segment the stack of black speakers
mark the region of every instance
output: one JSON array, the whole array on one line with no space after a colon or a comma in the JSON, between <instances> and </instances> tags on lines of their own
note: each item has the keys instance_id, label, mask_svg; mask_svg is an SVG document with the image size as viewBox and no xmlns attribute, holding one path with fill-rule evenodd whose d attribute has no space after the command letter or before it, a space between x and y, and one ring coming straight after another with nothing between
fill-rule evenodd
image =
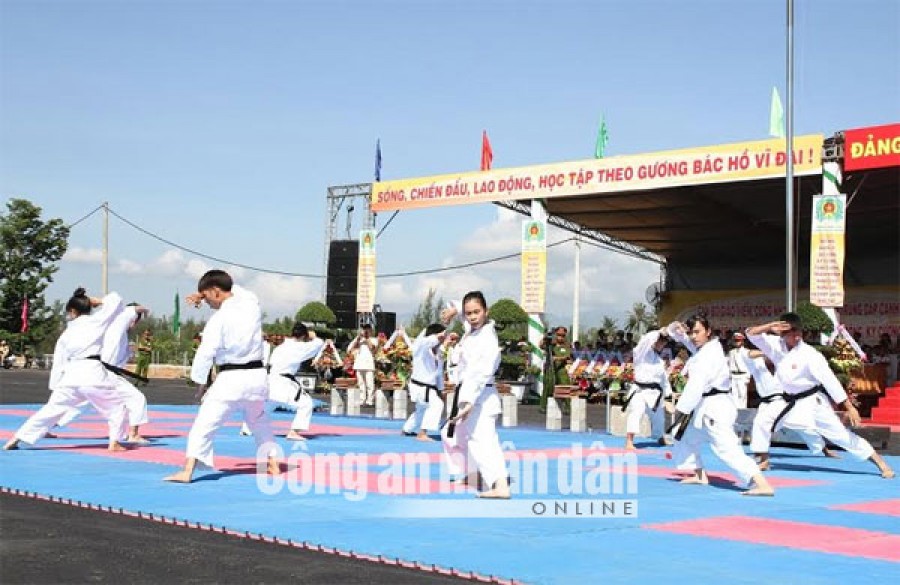
<instances>
[{"instance_id":1,"label":"stack of black speakers","mask_svg":"<svg viewBox=\"0 0 900 585\"><path fill-rule=\"evenodd\" d=\"M333 240L330 244L327 272L326 293L326 304L337 316L336 327L354 329L358 326L356 309L357 301L357 282L359 251L359 242L355 240Z\"/></svg>"}]
</instances>

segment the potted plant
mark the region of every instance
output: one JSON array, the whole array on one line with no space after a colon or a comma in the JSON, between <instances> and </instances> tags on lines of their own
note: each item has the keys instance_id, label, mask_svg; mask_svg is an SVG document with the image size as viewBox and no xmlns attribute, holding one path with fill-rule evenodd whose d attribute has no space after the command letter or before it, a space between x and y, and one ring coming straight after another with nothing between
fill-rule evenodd
<instances>
[{"instance_id":1,"label":"potted plant","mask_svg":"<svg viewBox=\"0 0 900 585\"><path fill-rule=\"evenodd\" d=\"M490 317L494 322L501 348L501 362L497 374L498 378L504 383L510 385L511 390L520 402L528 395L533 383L533 376L540 371L530 366L531 345L527 340L527 331L528 315L514 300L503 298L495 302L489 309Z\"/></svg>"}]
</instances>

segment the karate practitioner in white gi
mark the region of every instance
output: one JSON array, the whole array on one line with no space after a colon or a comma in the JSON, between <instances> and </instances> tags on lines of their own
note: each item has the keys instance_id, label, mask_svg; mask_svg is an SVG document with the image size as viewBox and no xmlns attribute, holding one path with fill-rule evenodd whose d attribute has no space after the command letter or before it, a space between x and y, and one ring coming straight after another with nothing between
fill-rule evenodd
<instances>
[{"instance_id":1,"label":"karate practitioner in white gi","mask_svg":"<svg viewBox=\"0 0 900 585\"><path fill-rule=\"evenodd\" d=\"M750 448L756 457L759 468L764 471L769 468L769 451L771 442L772 428L778 416L787 404L775 378L769 369L769 364L760 350L749 350L743 357L745 370L750 373L755 383L757 393L761 399L752 427ZM795 431L815 455L821 453L829 457L838 457L832 451L827 448L826 443L820 435L799 431Z\"/></svg>"},{"instance_id":2,"label":"karate practitioner in white gi","mask_svg":"<svg viewBox=\"0 0 900 585\"><path fill-rule=\"evenodd\" d=\"M52 392L47 403L26 421L3 448L9 450L17 449L20 442L33 444L45 436L55 424L74 408L87 401L107 420L109 431L109 451L120 451L126 448L119 442L125 431L125 405L121 396L116 390L116 376L109 373L99 360L106 329L123 309L122 299L115 291L100 299L87 296L84 288L78 288L67 303L65 309L69 324L56 343L49 383ZM91 313L91 308L100 306L98 311Z\"/></svg>"},{"instance_id":3,"label":"karate practitioner in white gi","mask_svg":"<svg viewBox=\"0 0 900 585\"><path fill-rule=\"evenodd\" d=\"M402 432L409 436L415 435L419 441L433 441L427 434L439 430L441 417L444 404L440 396L444 386L444 371L443 346L446 339L445 327L440 324L431 324L422 331L413 342L411 348L413 356L411 376L408 385L410 398L415 404L415 410L408 418L403 426Z\"/></svg>"},{"instance_id":4,"label":"karate practitioner in white gi","mask_svg":"<svg viewBox=\"0 0 900 585\"><path fill-rule=\"evenodd\" d=\"M786 406L777 419L777 423L773 431L782 426L808 434L818 434L831 443L842 448L860 460L871 460L879 470L882 477L889 479L894 477L894 472L868 442L846 428L836 414L830 401L845 407L851 426L859 426L860 416L822 354L802 341L802 321L797 313L785 313L776 321L748 328L746 332L748 337L775 365L775 378L785 394Z\"/></svg>"},{"instance_id":5,"label":"karate practitioner in white gi","mask_svg":"<svg viewBox=\"0 0 900 585\"><path fill-rule=\"evenodd\" d=\"M634 436L640 432L641 420L645 413L651 422L651 438L658 441L660 445L665 445L665 409L662 402L672 394L665 363L659 354L668 342L668 335L664 328L646 333L639 341L633 352L634 360L633 364L634 378L628 398L628 403L625 411L626 417L626 438L625 449L634 450Z\"/></svg>"},{"instance_id":6,"label":"karate practitioner in white gi","mask_svg":"<svg viewBox=\"0 0 900 585\"><path fill-rule=\"evenodd\" d=\"M272 350L269 362L268 387L268 401L296 407L296 413L286 437L290 440L306 440L300 433L309 430L313 411L313 400L295 377L303 363L314 358L324 346L325 341L319 338L302 323L297 323L293 326L292 334ZM248 427L246 434L251 434Z\"/></svg>"},{"instance_id":7,"label":"karate practitioner in white gi","mask_svg":"<svg viewBox=\"0 0 900 585\"><path fill-rule=\"evenodd\" d=\"M230 275L220 270L210 270L199 279L198 292L186 297L186 301L196 307L204 300L214 311L203 331L202 340L192 363L191 379L200 386L200 394L205 394L187 439L186 461L183 469L165 478L166 481L190 483L197 461L208 467L213 467L214 455L212 439L233 412L240 412L253 434L257 447L257 466L261 463L260 459L265 455L267 473L280 474L280 468L274 456L274 440L265 406L268 391L265 369L262 364L262 352L261 311L256 297L253 293L234 285ZM214 364L218 366L218 372L214 382L206 389L209 373Z\"/></svg>"},{"instance_id":8,"label":"karate practitioner in white gi","mask_svg":"<svg viewBox=\"0 0 900 585\"><path fill-rule=\"evenodd\" d=\"M494 375L500 363L500 348L493 322L488 320L488 306L481 291L473 291L466 294L461 303L455 301L441 313L442 321L447 322L458 316L464 317L465 332L459 343L458 384L456 388L458 407L457 416L449 418L442 432L445 459L452 475L462 476L462 482L475 487L480 474L488 490L480 493L478 497L509 499L510 491L504 456L496 429L496 417L501 414L501 403L494 384ZM447 436L452 422L455 432L453 437Z\"/></svg>"},{"instance_id":9,"label":"karate practitioner in white gi","mask_svg":"<svg viewBox=\"0 0 900 585\"><path fill-rule=\"evenodd\" d=\"M690 350L697 350L684 367L688 381L674 410L681 418L690 417L684 435L674 444L673 457L679 470L693 472L682 480L683 484L708 484L708 477L702 461L701 452L704 445L708 444L715 455L734 471L742 486L753 484L742 494L752 496L773 496L774 491L762 474L753 459L744 453L739 437L735 434L734 427L737 411L730 389L730 375L727 362L721 345L715 337L710 338L711 330L708 320L702 316L694 316L684 325L675 322L666 329ZM690 339L681 340L686 332Z\"/></svg>"},{"instance_id":10,"label":"karate practitioner in white gi","mask_svg":"<svg viewBox=\"0 0 900 585\"><path fill-rule=\"evenodd\" d=\"M749 351L744 347L745 335L740 332L735 332L732 337L735 347L728 352L728 363L731 376L731 389L738 409L746 409L748 402L748 388L751 377L744 365L744 359Z\"/></svg>"},{"instance_id":11,"label":"karate practitioner in white gi","mask_svg":"<svg viewBox=\"0 0 900 585\"><path fill-rule=\"evenodd\" d=\"M372 337L372 325L364 324L356 337L349 345L347 349L349 354L356 351L353 368L356 373L357 384L364 398L365 404L369 406L374 405L375 391L375 364L374 357L378 343L376 339Z\"/></svg>"}]
</instances>

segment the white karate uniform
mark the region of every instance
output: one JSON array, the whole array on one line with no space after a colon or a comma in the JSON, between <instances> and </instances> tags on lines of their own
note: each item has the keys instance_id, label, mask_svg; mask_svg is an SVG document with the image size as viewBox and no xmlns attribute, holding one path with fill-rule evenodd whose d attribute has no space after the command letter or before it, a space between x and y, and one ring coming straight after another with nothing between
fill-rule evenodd
<instances>
[{"instance_id":1,"label":"white karate uniform","mask_svg":"<svg viewBox=\"0 0 900 585\"><path fill-rule=\"evenodd\" d=\"M121 297L113 291L104 297L101 305L93 314L80 316L71 321L56 343L49 384L52 391L48 402L25 422L15 434L15 438L25 443L34 444L65 416L87 400L108 422L110 441L117 441L125 429L125 407L123 399L115 389L117 377L109 373L98 360L86 358L100 355L104 333L115 317L122 311L123 305Z\"/></svg>"},{"instance_id":2,"label":"white karate uniform","mask_svg":"<svg viewBox=\"0 0 900 585\"><path fill-rule=\"evenodd\" d=\"M706 397L702 394L713 389L730 390L730 376L727 362L721 345L716 338L711 338L688 361L685 367L688 379L682 395L676 405L676 410L685 414L694 414L681 440L677 441L673 449L673 458L679 469L693 471L704 467L701 454L703 444L708 443L713 453L735 472L741 485L747 485L753 476L759 473L758 467L752 458L744 453L739 437L735 434L734 425L737 414L737 408L730 392Z\"/></svg>"},{"instance_id":3,"label":"white karate uniform","mask_svg":"<svg viewBox=\"0 0 900 585\"><path fill-rule=\"evenodd\" d=\"M323 339L315 338L305 342L294 338L288 338L273 350L270 359L270 370L268 378L269 400L275 402L291 405L296 405L296 414L290 426L291 430L309 431L313 410L312 397L296 382L281 374L296 375L302 363L315 357L326 343Z\"/></svg>"},{"instance_id":4,"label":"white karate uniform","mask_svg":"<svg viewBox=\"0 0 900 585\"><path fill-rule=\"evenodd\" d=\"M780 389L775 378L769 371L764 358L749 358L749 352L742 356L744 369L750 373L755 382L757 393L762 400L774 395L774 399L759 403L752 427L750 448L753 453L768 453L771 443L772 427L777 417L787 404L781 396ZM818 434L799 431L795 431L804 441L812 452L818 454L824 450L825 442Z\"/></svg>"},{"instance_id":5,"label":"white karate uniform","mask_svg":"<svg viewBox=\"0 0 900 585\"><path fill-rule=\"evenodd\" d=\"M660 333L657 329L642 336L634 350L634 381L646 384L656 383L663 389L643 388L632 383L630 400L626 409L626 433L639 434L642 417L646 414L651 422L651 438L658 439L663 436L665 429L665 409L663 405L663 399L672 393L664 361L654 350L653 346L658 341Z\"/></svg>"},{"instance_id":6,"label":"white karate uniform","mask_svg":"<svg viewBox=\"0 0 900 585\"><path fill-rule=\"evenodd\" d=\"M377 346L377 340L369 336L360 343L356 337L348 346L348 353L357 350L356 356L353 364L353 368L356 373L357 383L367 405L371 405L374 401L375 393L375 380L374 373L375 369L374 356L373 352Z\"/></svg>"},{"instance_id":7,"label":"white karate uniform","mask_svg":"<svg viewBox=\"0 0 900 585\"><path fill-rule=\"evenodd\" d=\"M129 348L128 332L133 323L137 320L138 315L134 307L128 306L116 317L107 329L104 338L101 356L103 362L123 369L128 360ZM110 373L115 380L117 390L124 400L127 414L128 424L133 427L149 423L146 396L124 377Z\"/></svg>"},{"instance_id":8,"label":"white karate uniform","mask_svg":"<svg viewBox=\"0 0 900 585\"><path fill-rule=\"evenodd\" d=\"M765 334L749 336L751 340L776 366L775 378L786 394L798 394L819 385L823 386L831 400L838 404L847 400L847 395L822 354L801 340L790 351L779 336ZM828 398L818 393L797 400L791 410L780 420L779 425L801 432L801 436L817 434L862 460L868 459L875 452L870 443L845 427L836 414Z\"/></svg>"},{"instance_id":9,"label":"white karate uniform","mask_svg":"<svg viewBox=\"0 0 900 585\"><path fill-rule=\"evenodd\" d=\"M209 467L213 467L214 453L212 438L234 412L240 412L253 434L258 448L274 442L265 404L268 391L265 368L220 371L204 397L188 436L186 455ZM214 364L239 364L262 360L261 313L256 296L236 285L232 289L233 296L225 300L219 309L212 314L203 331L201 343L196 352L191 369L191 379L198 384L205 384L210 370ZM267 454L273 455L274 451L270 449Z\"/></svg>"},{"instance_id":10,"label":"white karate uniform","mask_svg":"<svg viewBox=\"0 0 900 585\"><path fill-rule=\"evenodd\" d=\"M444 363L439 340L437 335L425 336L424 329L414 341L411 347L413 356L412 372L408 385L410 398L415 404L415 410L408 418L403 426L403 431L407 433L416 433L421 430L430 431L435 431L439 430L442 411L444 406L440 393L443 388L443 367ZM419 382L434 386L439 390L429 389Z\"/></svg>"},{"instance_id":11,"label":"white karate uniform","mask_svg":"<svg viewBox=\"0 0 900 585\"><path fill-rule=\"evenodd\" d=\"M746 409L748 402L748 388L751 377L745 366L744 358L749 355L749 350L743 347L737 348L737 347L730 350L728 354L728 364L731 377L731 390L735 400L738 409Z\"/></svg>"},{"instance_id":12,"label":"white karate uniform","mask_svg":"<svg viewBox=\"0 0 900 585\"><path fill-rule=\"evenodd\" d=\"M467 321L464 321L465 333L459 342L459 360L457 368L459 383L455 391L459 393L458 404L468 403L473 405L473 409L463 421L456 425L454 437L446 436L450 425L445 425L442 431L445 460L451 475L469 475L472 462L488 487L493 487L498 480L507 476L504 456L496 429L496 418L501 412L501 403L494 384L494 374L499 366L501 355L497 336L492 320L473 332ZM453 302L458 316L462 314L461 303Z\"/></svg>"}]
</instances>

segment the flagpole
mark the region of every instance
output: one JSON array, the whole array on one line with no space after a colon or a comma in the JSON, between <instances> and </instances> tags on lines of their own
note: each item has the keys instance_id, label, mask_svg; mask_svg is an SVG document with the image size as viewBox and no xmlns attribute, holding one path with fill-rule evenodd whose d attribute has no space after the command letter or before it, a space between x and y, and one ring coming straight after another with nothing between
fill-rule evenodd
<instances>
[{"instance_id":1,"label":"flagpole","mask_svg":"<svg viewBox=\"0 0 900 585\"><path fill-rule=\"evenodd\" d=\"M786 109L785 113L786 137L786 193L785 197L786 211L786 229L785 236L786 258L786 311L793 311L796 305L797 288L797 278L795 256L793 172L793 56L793 36L794 6L793 0L787 0L786 78Z\"/></svg>"}]
</instances>

